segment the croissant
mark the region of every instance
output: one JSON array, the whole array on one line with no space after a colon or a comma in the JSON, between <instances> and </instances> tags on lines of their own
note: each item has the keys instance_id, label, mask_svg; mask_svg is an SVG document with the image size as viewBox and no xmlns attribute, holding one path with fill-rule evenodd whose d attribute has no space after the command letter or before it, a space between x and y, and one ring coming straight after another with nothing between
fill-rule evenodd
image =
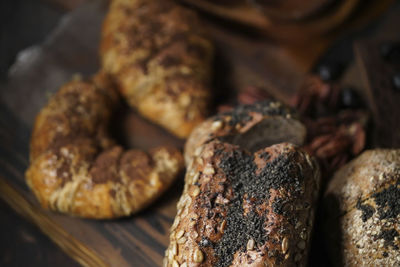
<instances>
[{"instance_id":1,"label":"croissant","mask_svg":"<svg viewBox=\"0 0 400 267\"><path fill-rule=\"evenodd\" d=\"M194 12L179 6L169 0L112 0L111 4L103 25L100 51L102 68L114 77L121 93L132 107L136 108L143 116L160 125L179 137L184 138L188 136L194 127L206 118L210 94L211 67L213 55L213 46L207 38L203 28Z\"/></svg>"},{"instance_id":2,"label":"croissant","mask_svg":"<svg viewBox=\"0 0 400 267\"><path fill-rule=\"evenodd\" d=\"M159 147L146 152L138 150L125 150L111 139L107 131L108 124L113 109L118 103L118 96L107 76L102 72L89 81L72 81L66 84L50 99L48 104L40 112L36 118L30 145L30 165L26 173L26 180L29 186L34 192L42 206L49 209L77 216L100 219L127 216L142 209L148 205L168 188L183 167L183 159L181 154L177 149L169 147Z\"/></svg>"}]
</instances>

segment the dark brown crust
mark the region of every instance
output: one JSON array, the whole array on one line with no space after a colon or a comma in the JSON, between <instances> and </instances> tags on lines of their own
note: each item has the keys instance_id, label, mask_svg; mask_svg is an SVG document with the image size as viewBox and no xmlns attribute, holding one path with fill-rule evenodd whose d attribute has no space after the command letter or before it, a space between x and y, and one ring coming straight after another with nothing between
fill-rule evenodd
<instances>
[{"instance_id":1,"label":"dark brown crust","mask_svg":"<svg viewBox=\"0 0 400 267\"><path fill-rule=\"evenodd\" d=\"M129 215L141 209L149 204L169 186L183 166L182 157L179 151L173 148L159 147L147 153L135 150L125 151L112 140L107 134L107 127L113 108L118 102L118 97L105 73L99 73L91 82L73 81L63 86L49 101L48 105L42 109L36 119L31 141L30 160L30 165L26 175L27 183L35 193L43 207L78 216L93 218L111 218Z\"/></svg>"},{"instance_id":2,"label":"dark brown crust","mask_svg":"<svg viewBox=\"0 0 400 267\"><path fill-rule=\"evenodd\" d=\"M329 185L325 194L324 205L324 216L325 238L328 250L330 252L336 266L400 266L400 208L399 204L400 192L400 150L376 149L367 151L337 171Z\"/></svg>"},{"instance_id":3,"label":"dark brown crust","mask_svg":"<svg viewBox=\"0 0 400 267\"><path fill-rule=\"evenodd\" d=\"M243 141L236 144L229 143L229 139L220 138L233 134L245 133L263 120L277 120L281 122L282 117L289 121L295 114L281 105L273 104L275 110L262 113L260 107L246 107L240 115L250 111L251 116L238 116L241 120L241 127L235 127L239 121L232 124L231 131L213 138L198 140L201 148L196 152L186 146L186 158L189 162L186 175L184 192L178 204L178 212L171 230L170 245L166 252L165 266L290 266L297 265L302 266L306 264L310 236L314 215L314 205L318 191L320 175L315 160L291 144L283 143L266 147L253 146L251 140ZM225 113L209 120L217 121L228 116L235 120L235 113ZM263 132L263 139L267 144L270 139L267 132ZM208 133L223 133L222 127L216 131L209 128ZM203 130L206 122L198 127ZM265 102L263 111L268 109Z\"/></svg>"},{"instance_id":4,"label":"dark brown crust","mask_svg":"<svg viewBox=\"0 0 400 267\"><path fill-rule=\"evenodd\" d=\"M130 105L138 109L141 114L159 124L180 137L187 137L193 128L204 119L207 114L207 104L210 98L209 86L210 82L213 48L197 18L195 13L177 5L169 0L113 0L103 26L101 46L101 56L103 68L114 76L119 85L120 90Z\"/></svg>"},{"instance_id":5,"label":"dark brown crust","mask_svg":"<svg viewBox=\"0 0 400 267\"><path fill-rule=\"evenodd\" d=\"M243 105L236 107L233 111L222 113L208 119L200 125L192 132L185 145L185 161L187 165L191 161L192 157L197 156L201 149L202 145L216 138L221 138L226 142L240 145L242 144L252 151L274 144L282 142L289 142L299 146L304 144L306 134L306 130L304 126L298 119L298 114L278 101L267 100L250 105Z\"/></svg>"}]
</instances>

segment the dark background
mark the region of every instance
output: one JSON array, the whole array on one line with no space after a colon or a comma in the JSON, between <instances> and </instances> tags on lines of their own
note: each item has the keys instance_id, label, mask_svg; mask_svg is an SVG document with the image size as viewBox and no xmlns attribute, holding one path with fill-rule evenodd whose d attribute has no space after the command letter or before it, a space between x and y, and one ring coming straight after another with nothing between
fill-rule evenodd
<instances>
[{"instance_id":1,"label":"dark background","mask_svg":"<svg viewBox=\"0 0 400 267\"><path fill-rule=\"evenodd\" d=\"M0 0L0 82L4 82L8 69L15 60L17 53L23 49L41 42L57 24L60 17L74 5L78 5L80 1L66 1L71 6L66 6L56 1L28 0ZM0 198L0 266L80 266L56 246L48 237L44 235L32 224L25 220L17 214L6 204Z\"/></svg>"}]
</instances>

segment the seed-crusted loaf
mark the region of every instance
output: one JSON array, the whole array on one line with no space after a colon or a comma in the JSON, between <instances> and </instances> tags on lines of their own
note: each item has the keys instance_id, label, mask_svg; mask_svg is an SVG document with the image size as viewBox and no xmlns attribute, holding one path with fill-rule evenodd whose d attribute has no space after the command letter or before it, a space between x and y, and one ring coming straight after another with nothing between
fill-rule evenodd
<instances>
[{"instance_id":1,"label":"seed-crusted loaf","mask_svg":"<svg viewBox=\"0 0 400 267\"><path fill-rule=\"evenodd\" d=\"M303 141L304 128L299 122L294 123L282 122L284 120L294 121L295 114L278 102L271 101L249 106L242 106L231 112L218 115L198 127L190 137L186 146L185 158L189 163L185 180L184 192L178 203L178 212L171 229L169 246L164 259L164 266L214 266L218 267L237 266L305 266L306 262L314 214L315 201L318 194L320 175L318 166L313 158L292 144L286 143L270 145L271 140L276 140L276 129L283 130L279 123L284 124L291 140ZM285 134L281 133L278 141L282 142ZM209 126L217 122L218 128ZM197 149L191 147L194 143L198 144Z\"/></svg>"},{"instance_id":2,"label":"seed-crusted loaf","mask_svg":"<svg viewBox=\"0 0 400 267\"><path fill-rule=\"evenodd\" d=\"M282 142L288 142L297 145L303 145L306 137L306 130L303 124L299 121L298 114L288 107L278 101L270 100L267 100L250 105L240 105L231 111L222 113L208 119L193 130L185 145L185 152L184 156L186 165L190 163L193 157L197 156L203 145L211 140L218 139L231 143L242 145L253 151L257 149Z\"/></svg>"},{"instance_id":3,"label":"seed-crusted loaf","mask_svg":"<svg viewBox=\"0 0 400 267\"><path fill-rule=\"evenodd\" d=\"M325 237L327 248L331 253L332 261L338 266L400 266L400 150L378 149L367 151L340 169L334 176L327 189L324 199Z\"/></svg>"}]
</instances>

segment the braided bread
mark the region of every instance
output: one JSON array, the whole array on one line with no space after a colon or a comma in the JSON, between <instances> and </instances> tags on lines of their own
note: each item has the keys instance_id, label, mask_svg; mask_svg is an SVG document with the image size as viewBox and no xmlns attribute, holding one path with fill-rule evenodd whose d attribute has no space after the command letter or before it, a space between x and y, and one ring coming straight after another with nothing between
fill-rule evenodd
<instances>
[{"instance_id":1,"label":"braided bread","mask_svg":"<svg viewBox=\"0 0 400 267\"><path fill-rule=\"evenodd\" d=\"M118 102L118 97L105 74L100 73L91 81L72 81L63 86L49 101L36 118L31 141L30 164L26 174L27 183L36 195L43 207L72 215L90 218L112 218L129 215L145 207L161 194L173 181L183 166L183 159L179 151L174 148L166 147L160 147L153 149L148 153L137 150L125 150L116 144L107 134L107 127L113 108Z\"/></svg>"},{"instance_id":2,"label":"braided bread","mask_svg":"<svg viewBox=\"0 0 400 267\"><path fill-rule=\"evenodd\" d=\"M295 114L277 102L267 102L261 104L242 106L231 112L218 115L198 126L189 138L185 152L185 158L189 163L185 180L184 192L177 205L178 212L171 229L169 246L164 257L164 266L214 266L218 267L237 266L305 266L306 262L314 214L314 205L318 192L320 176L318 166L312 158L292 144L284 143L272 145L272 141L282 142L286 139L302 144L305 133L304 127L295 118Z\"/></svg>"},{"instance_id":3,"label":"braided bread","mask_svg":"<svg viewBox=\"0 0 400 267\"><path fill-rule=\"evenodd\" d=\"M187 137L193 128L205 118L210 95L209 88L213 48L209 40L205 38L205 34L195 13L177 5L169 0L113 0L103 26L100 52L103 69L113 75L119 85L119 89L130 105L137 109L143 116L161 125L179 137Z\"/></svg>"}]
</instances>

